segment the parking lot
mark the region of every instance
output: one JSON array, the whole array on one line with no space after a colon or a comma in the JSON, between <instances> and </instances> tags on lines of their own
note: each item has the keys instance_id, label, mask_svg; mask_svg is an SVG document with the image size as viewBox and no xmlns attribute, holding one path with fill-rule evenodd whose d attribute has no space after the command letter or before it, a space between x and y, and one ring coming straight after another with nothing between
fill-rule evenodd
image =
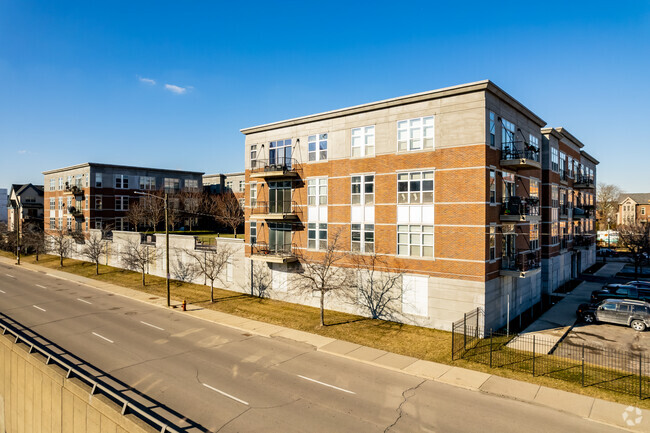
<instances>
[{"instance_id":1,"label":"parking lot","mask_svg":"<svg viewBox=\"0 0 650 433\"><path fill-rule=\"evenodd\" d=\"M572 329L567 336L564 341L569 344L580 345L584 344L588 348L596 348L600 349L604 348L623 351L628 351L636 353L646 353L650 355L650 329L643 332L638 332L629 327L620 325L604 324L595 324L587 325L583 323L578 323Z\"/></svg>"}]
</instances>

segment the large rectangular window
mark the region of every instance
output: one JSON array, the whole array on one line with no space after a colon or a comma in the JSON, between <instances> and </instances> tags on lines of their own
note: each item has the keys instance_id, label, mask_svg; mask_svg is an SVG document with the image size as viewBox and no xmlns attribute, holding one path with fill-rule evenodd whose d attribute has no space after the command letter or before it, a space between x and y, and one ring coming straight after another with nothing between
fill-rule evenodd
<instances>
[{"instance_id":1,"label":"large rectangular window","mask_svg":"<svg viewBox=\"0 0 650 433\"><path fill-rule=\"evenodd\" d=\"M328 231L327 223L308 223L308 248L318 250L327 250L327 229Z\"/></svg>"},{"instance_id":2,"label":"large rectangular window","mask_svg":"<svg viewBox=\"0 0 650 433\"><path fill-rule=\"evenodd\" d=\"M250 236L250 241L251 245L252 245L256 244L257 238L257 222L255 221L251 221L250 224L250 232L249 230Z\"/></svg>"},{"instance_id":3,"label":"large rectangular window","mask_svg":"<svg viewBox=\"0 0 650 433\"><path fill-rule=\"evenodd\" d=\"M322 161L327 159L328 145L328 133L320 134L308 136L308 155L309 161Z\"/></svg>"},{"instance_id":4,"label":"large rectangular window","mask_svg":"<svg viewBox=\"0 0 650 433\"><path fill-rule=\"evenodd\" d=\"M496 259L496 227L491 225L489 228L489 260L492 260L491 261Z\"/></svg>"},{"instance_id":5,"label":"large rectangular window","mask_svg":"<svg viewBox=\"0 0 650 433\"><path fill-rule=\"evenodd\" d=\"M140 186L139 184L140 189L145 190L152 190L156 189L156 178L151 176L140 176Z\"/></svg>"},{"instance_id":6,"label":"large rectangular window","mask_svg":"<svg viewBox=\"0 0 650 433\"><path fill-rule=\"evenodd\" d=\"M559 152L557 148L551 147L551 170L555 172L559 172Z\"/></svg>"},{"instance_id":7,"label":"large rectangular window","mask_svg":"<svg viewBox=\"0 0 650 433\"><path fill-rule=\"evenodd\" d=\"M374 175L351 176L351 205L358 205L362 204L369 205L374 203Z\"/></svg>"},{"instance_id":8,"label":"large rectangular window","mask_svg":"<svg viewBox=\"0 0 650 433\"><path fill-rule=\"evenodd\" d=\"M292 152L292 139L286 139L284 140L279 140L270 142L269 147L269 164L289 168L290 170L292 162L291 158Z\"/></svg>"},{"instance_id":9,"label":"large rectangular window","mask_svg":"<svg viewBox=\"0 0 650 433\"><path fill-rule=\"evenodd\" d=\"M95 187L98 188L102 188L102 173L96 173L95 176Z\"/></svg>"},{"instance_id":10,"label":"large rectangular window","mask_svg":"<svg viewBox=\"0 0 650 433\"><path fill-rule=\"evenodd\" d=\"M54 191L56 189L55 178L51 178L49 182L50 191Z\"/></svg>"},{"instance_id":11,"label":"large rectangular window","mask_svg":"<svg viewBox=\"0 0 650 433\"><path fill-rule=\"evenodd\" d=\"M249 188L250 206L252 208L256 207L257 203L257 183L253 182L249 184Z\"/></svg>"},{"instance_id":12,"label":"large rectangular window","mask_svg":"<svg viewBox=\"0 0 650 433\"><path fill-rule=\"evenodd\" d=\"M496 121L495 117L496 117L494 112L490 111L489 114L489 145L493 147L497 146L496 145Z\"/></svg>"},{"instance_id":13,"label":"large rectangular window","mask_svg":"<svg viewBox=\"0 0 650 433\"><path fill-rule=\"evenodd\" d=\"M429 225L398 225L398 255L414 257L433 257L433 226Z\"/></svg>"},{"instance_id":14,"label":"large rectangular window","mask_svg":"<svg viewBox=\"0 0 650 433\"><path fill-rule=\"evenodd\" d=\"M129 209L129 197L127 196L116 196L115 199L115 210L126 211Z\"/></svg>"},{"instance_id":15,"label":"large rectangular window","mask_svg":"<svg viewBox=\"0 0 650 433\"><path fill-rule=\"evenodd\" d=\"M353 157L374 156L375 152L375 126L367 126L365 127L351 129L351 156Z\"/></svg>"},{"instance_id":16,"label":"large rectangular window","mask_svg":"<svg viewBox=\"0 0 650 433\"><path fill-rule=\"evenodd\" d=\"M129 187L129 181L128 176L124 175L115 175L115 188L120 189L128 189Z\"/></svg>"},{"instance_id":17,"label":"large rectangular window","mask_svg":"<svg viewBox=\"0 0 650 433\"><path fill-rule=\"evenodd\" d=\"M56 210L56 202L55 198L50 198L50 210Z\"/></svg>"},{"instance_id":18,"label":"large rectangular window","mask_svg":"<svg viewBox=\"0 0 650 433\"><path fill-rule=\"evenodd\" d=\"M566 180L567 176L566 167L566 154L563 152L559 152L559 172L562 180Z\"/></svg>"},{"instance_id":19,"label":"large rectangular window","mask_svg":"<svg viewBox=\"0 0 650 433\"><path fill-rule=\"evenodd\" d=\"M188 191L198 191L198 180L196 179L185 179L184 182L185 190Z\"/></svg>"},{"instance_id":20,"label":"large rectangular window","mask_svg":"<svg viewBox=\"0 0 650 433\"><path fill-rule=\"evenodd\" d=\"M530 224L530 249L533 251L539 249L539 225L537 224Z\"/></svg>"},{"instance_id":21,"label":"large rectangular window","mask_svg":"<svg viewBox=\"0 0 650 433\"><path fill-rule=\"evenodd\" d=\"M165 178L164 181L164 188L165 192L170 193L178 193L180 190L180 180L177 178Z\"/></svg>"},{"instance_id":22,"label":"large rectangular window","mask_svg":"<svg viewBox=\"0 0 650 433\"><path fill-rule=\"evenodd\" d=\"M398 204L422 204L433 203L434 179L434 171L398 173Z\"/></svg>"},{"instance_id":23,"label":"large rectangular window","mask_svg":"<svg viewBox=\"0 0 650 433\"><path fill-rule=\"evenodd\" d=\"M102 196L95 196L95 209L97 210L101 210L103 207L103 200Z\"/></svg>"},{"instance_id":24,"label":"large rectangular window","mask_svg":"<svg viewBox=\"0 0 650 433\"><path fill-rule=\"evenodd\" d=\"M328 182L328 178L319 178L315 179L308 179L308 206L327 205Z\"/></svg>"},{"instance_id":25,"label":"large rectangular window","mask_svg":"<svg viewBox=\"0 0 650 433\"><path fill-rule=\"evenodd\" d=\"M434 145L434 116L423 117L410 119L397 122L398 151L409 151L427 149L433 149Z\"/></svg>"},{"instance_id":26,"label":"large rectangular window","mask_svg":"<svg viewBox=\"0 0 650 433\"><path fill-rule=\"evenodd\" d=\"M54 217L50 217L49 226L50 229L55 230L56 228L56 218Z\"/></svg>"},{"instance_id":27,"label":"large rectangular window","mask_svg":"<svg viewBox=\"0 0 650 433\"><path fill-rule=\"evenodd\" d=\"M503 118L501 120L502 125L501 138L502 151L505 151L506 153L515 151L515 131L516 129L514 124Z\"/></svg>"},{"instance_id":28,"label":"large rectangular window","mask_svg":"<svg viewBox=\"0 0 650 433\"><path fill-rule=\"evenodd\" d=\"M489 188L490 193L489 198L490 203L496 203L496 171L494 170L490 170L489 173Z\"/></svg>"},{"instance_id":29,"label":"large rectangular window","mask_svg":"<svg viewBox=\"0 0 650 433\"><path fill-rule=\"evenodd\" d=\"M374 224L351 224L351 249L353 252L372 253L374 252Z\"/></svg>"},{"instance_id":30,"label":"large rectangular window","mask_svg":"<svg viewBox=\"0 0 650 433\"><path fill-rule=\"evenodd\" d=\"M58 180L58 190L63 190L63 177L59 177Z\"/></svg>"}]
</instances>

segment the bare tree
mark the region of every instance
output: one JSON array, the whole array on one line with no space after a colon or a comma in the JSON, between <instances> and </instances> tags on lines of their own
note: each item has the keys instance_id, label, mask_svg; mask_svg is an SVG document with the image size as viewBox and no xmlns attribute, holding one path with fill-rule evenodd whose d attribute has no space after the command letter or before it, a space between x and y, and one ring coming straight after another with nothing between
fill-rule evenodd
<instances>
[{"instance_id":1,"label":"bare tree","mask_svg":"<svg viewBox=\"0 0 650 433\"><path fill-rule=\"evenodd\" d=\"M200 272L196 265L193 261L188 262L184 261L182 255L184 250L178 249L174 249L174 259L171 264L171 269L174 279L178 280L182 282L191 282ZM189 257L193 258L192 256Z\"/></svg>"},{"instance_id":2,"label":"bare tree","mask_svg":"<svg viewBox=\"0 0 650 433\"><path fill-rule=\"evenodd\" d=\"M227 266L234 254L234 249L229 245L217 244L215 248L200 250L187 251L188 254L194 258L197 265L201 272L210 282L210 286L211 290L210 295L211 302L214 303L214 283L217 279L223 283L224 274Z\"/></svg>"},{"instance_id":3,"label":"bare tree","mask_svg":"<svg viewBox=\"0 0 650 433\"><path fill-rule=\"evenodd\" d=\"M251 296L262 298L266 297L267 291L271 288L272 278L270 271L266 263L254 260L250 260L250 265L247 269L248 277L246 281L241 288L244 290L250 290Z\"/></svg>"},{"instance_id":4,"label":"bare tree","mask_svg":"<svg viewBox=\"0 0 650 433\"><path fill-rule=\"evenodd\" d=\"M611 184L599 183L597 191L597 211L599 227L600 230L609 229L610 225L615 225L616 221L615 215L618 211L619 198L623 191L618 186Z\"/></svg>"},{"instance_id":5,"label":"bare tree","mask_svg":"<svg viewBox=\"0 0 650 433\"><path fill-rule=\"evenodd\" d=\"M152 263L155 259L155 250L152 252L148 246L132 240L132 241L127 242L125 250L121 252L120 257L126 268L140 271L142 275L142 286L145 286L145 277L148 265Z\"/></svg>"},{"instance_id":6,"label":"bare tree","mask_svg":"<svg viewBox=\"0 0 650 433\"><path fill-rule=\"evenodd\" d=\"M401 297L401 286L402 272L388 272L388 267L384 257L376 254L369 255L355 254L351 256L354 274L350 283L354 290L355 301L359 303L373 319L392 319L399 311L399 301Z\"/></svg>"},{"instance_id":7,"label":"bare tree","mask_svg":"<svg viewBox=\"0 0 650 433\"><path fill-rule=\"evenodd\" d=\"M99 266L100 260L102 256L105 252L105 241L102 240L102 235L94 233L86 240L84 247L82 251L82 255L89 259L93 263L96 265L96 275L99 275Z\"/></svg>"},{"instance_id":8,"label":"bare tree","mask_svg":"<svg viewBox=\"0 0 650 433\"><path fill-rule=\"evenodd\" d=\"M180 198L183 210L186 215L189 226L189 230L192 231L195 222L197 218L197 215L201 210L203 206L203 201L205 200L205 196L202 192L196 191L184 191L180 193Z\"/></svg>"},{"instance_id":9,"label":"bare tree","mask_svg":"<svg viewBox=\"0 0 650 433\"><path fill-rule=\"evenodd\" d=\"M341 230L337 230L329 235L327 247L323 252L301 257L302 271L295 275L296 289L303 292L308 293L318 292L320 297L320 326L325 326L324 316L325 302L325 298L327 294L339 291L344 291L349 288L350 274L350 269L341 266L348 254L341 252L343 245L341 234Z\"/></svg>"},{"instance_id":10,"label":"bare tree","mask_svg":"<svg viewBox=\"0 0 650 433\"><path fill-rule=\"evenodd\" d=\"M237 229L244 221L244 210L236 196L230 191L216 196L212 196L209 208L209 212L217 222L228 226L232 229L235 236L237 235Z\"/></svg>"},{"instance_id":11,"label":"bare tree","mask_svg":"<svg viewBox=\"0 0 650 433\"><path fill-rule=\"evenodd\" d=\"M15 251L15 236L11 236L11 232L9 232L7 224L3 222L0 222L0 249L7 251Z\"/></svg>"},{"instance_id":12,"label":"bare tree","mask_svg":"<svg viewBox=\"0 0 650 433\"><path fill-rule=\"evenodd\" d=\"M147 225L148 216L147 215L147 208L145 204L141 202L136 202L131 205L127 213L127 221L135 227L136 232L139 226Z\"/></svg>"},{"instance_id":13,"label":"bare tree","mask_svg":"<svg viewBox=\"0 0 650 433\"><path fill-rule=\"evenodd\" d=\"M182 219L182 212L180 206L180 200L178 196L170 196L168 199L168 222L172 231L175 230L176 226Z\"/></svg>"},{"instance_id":14,"label":"bare tree","mask_svg":"<svg viewBox=\"0 0 650 433\"><path fill-rule=\"evenodd\" d=\"M646 223L636 223L634 224L620 225L618 228L619 238L619 242L630 250L634 260L635 270L635 277L637 277L640 269L648 253L650 253L650 224Z\"/></svg>"},{"instance_id":15,"label":"bare tree","mask_svg":"<svg viewBox=\"0 0 650 433\"><path fill-rule=\"evenodd\" d=\"M156 229L158 225L164 218L164 200L161 199L164 197L164 192L160 191L155 191L150 193L160 198L151 197L143 196L141 203L143 204L145 211L147 224L154 230Z\"/></svg>"},{"instance_id":16,"label":"bare tree","mask_svg":"<svg viewBox=\"0 0 650 433\"><path fill-rule=\"evenodd\" d=\"M60 262L60 267L64 267L64 258L67 258L70 252L72 245L72 239L66 235L65 231L61 229L53 231L50 237L50 246L49 244L50 251L59 256Z\"/></svg>"},{"instance_id":17,"label":"bare tree","mask_svg":"<svg viewBox=\"0 0 650 433\"><path fill-rule=\"evenodd\" d=\"M26 248L34 253L36 261L38 261L40 256L45 250L45 237L42 228L37 225L30 225L25 228L23 235L23 241Z\"/></svg>"}]
</instances>

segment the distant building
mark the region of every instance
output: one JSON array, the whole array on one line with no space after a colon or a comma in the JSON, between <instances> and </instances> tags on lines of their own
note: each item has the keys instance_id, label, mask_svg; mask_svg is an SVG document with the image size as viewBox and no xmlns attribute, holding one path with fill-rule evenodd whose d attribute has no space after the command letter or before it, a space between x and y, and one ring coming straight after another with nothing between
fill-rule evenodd
<instances>
[{"instance_id":1,"label":"distant building","mask_svg":"<svg viewBox=\"0 0 650 433\"><path fill-rule=\"evenodd\" d=\"M30 183L28 184L13 184L7 198L7 209L6 214L8 227L10 231L16 230L16 221L19 222L21 231L25 224L33 224L39 227L43 227L43 217L44 193L42 185L34 185Z\"/></svg>"},{"instance_id":2,"label":"distant building","mask_svg":"<svg viewBox=\"0 0 650 433\"><path fill-rule=\"evenodd\" d=\"M647 223L650 212L650 193L627 193L620 195L619 200L617 219L617 224L625 225L640 222Z\"/></svg>"},{"instance_id":3,"label":"distant building","mask_svg":"<svg viewBox=\"0 0 650 433\"><path fill-rule=\"evenodd\" d=\"M236 173L231 173L204 175L203 180L204 189L209 192L215 194L219 194L223 192L230 191L234 193L244 208L245 199L246 185L245 172L234 172Z\"/></svg>"},{"instance_id":4,"label":"distant building","mask_svg":"<svg viewBox=\"0 0 650 433\"><path fill-rule=\"evenodd\" d=\"M136 191L151 192L160 190L170 193L178 193L182 191L200 191L202 187L202 172L198 172L94 163L85 163L77 165L43 172L45 185L45 230L67 230L87 233L90 228L102 229L109 226L116 230L131 230L127 217L128 210L131 204L140 200L143 196L135 194Z\"/></svg>"},{"instance_id":5,"label":"distant building","mask_svg":"<svg viewBox=\"0 0 650 433\"><path fill-rule=\"evenodd\" d=\"M6 188L0 188L0 222L4 222L6 223L8 221L7 208L8 192Z\"/></svg>"}]
</instances>

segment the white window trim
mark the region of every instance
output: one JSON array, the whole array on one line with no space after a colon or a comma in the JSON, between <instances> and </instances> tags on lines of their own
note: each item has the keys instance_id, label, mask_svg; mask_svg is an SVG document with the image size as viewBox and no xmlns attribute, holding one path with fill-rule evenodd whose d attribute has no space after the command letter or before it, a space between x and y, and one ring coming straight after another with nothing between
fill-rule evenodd
<instances>
[{"instance_id":1,"label":"white window trim","mask_svg":"<svg viewBox=\"0 0 650 433\"><path fill-rule=\"evenodd\" d=\"M431 151L435 150L435 115L425 116L399 120L396 123L396 149L397 153L403 153L427 151ZM419 129L420 133L420 148L411 148L411 141L410 134L412 129L410 125L411 121L420 120L420 126L413 129ZM431 148L425 148L424 145L425 134L424 136L425 127L424 123L425 119L431 119L432 125L426 127L431 127L432 134L431 138L432 142ZM399 146L400 141L399 138L399 132L405 128L400 128L400 123L406 122L406 128L405 130L407 134L406 143L406 149L400 149Z\"/></svg>"}]
</instances>

